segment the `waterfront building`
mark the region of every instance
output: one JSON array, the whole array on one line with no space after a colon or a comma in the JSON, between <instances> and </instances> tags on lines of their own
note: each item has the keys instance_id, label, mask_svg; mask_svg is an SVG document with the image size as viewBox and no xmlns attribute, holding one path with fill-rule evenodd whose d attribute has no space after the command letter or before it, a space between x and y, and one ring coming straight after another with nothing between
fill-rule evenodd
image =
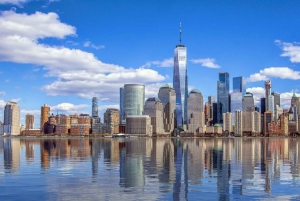
<instances>
[{"instance_id":1,"label":"waterfront building","mask_svg":"<svg viewBox=\"0 0 300 201\"><path fill-rule=\"evenodd\" d=\"M126 117L126 129L125 133L128 134L137 135L152 136L152 131L151 118L147 115L130 115Z\"/></svg>"},{"instance_id":2,"label":"waterfront building","mask_svg":"<svg viewBox=\"0 0 300 201\"><path fill-rule=\"evenodd\" d=\"M92 117L98 117L98 98L97 97L93 97L92 102Z\"/></svg>"},{"instance_id":3,"label":"waterfront building","mask_svg":"<svg viewBox=\"0 0 300 201\"><path fill-rule=\"evenodd\" d=\"M264 133L263 131L264 136L267 136L269 133L269 126L268 128L269 122L270 124L273 120L273 113L271 111L267 110L266 112L265 110L264 117Z\"/></svg>"},{"instance_id":4,"label":"waterfront building","mask_svg":"<svg viewBox=\"0 0 300 201\"><path fill-rule=\"evenodd\" d=\"M40 127L42 133L45 133L45 129L47 128L44 127L45 125L48 121L48 117L50 116L50 106L46 104L43 104L45 105L41 107L41 118L40 116L41 120Z\"/></svg>"},{"instance_id":5,"label":"waterfront building","mask_svg":"<svg viewBox=\"0 0 300 201\"><path fill-rule=\"evenodd\" d=\"M124 105L122 107L123 112L122 113L123 117L122 124L125 120L126 122L126 117L130 115L142 115L144 109L145 97L145 85L137 84L125 84L124 87L123 96L123 100L120 102Z\"/></svg>"},{"instance_id":6,"label":"waterfront building","mask_svg":"<svg viewBox=\"0 0 300 201\"><path fill-rule=\"evenodd\" d=\"M218 122L222 124L223 122L223 113L230 112L229 99L229 73L225 72L220 72L219 75L219 79L217 83L217 94L218 112Z\"/></svg>"},{"instance_id":7,"label":"waterfront building","mask_svg":"<svg viewBox=\"0 0 300 201\"><path fill-rule=\"evenodd\" d=\"M238 111L235 111L235 121L234 132L236 136L242 136L243 132L243 117L242 113L244 113L240 110L236 110Z\"/></svg>"},{"instance_id":8,"label":"waterfront building","mask_svg":"<svg viewBox=\"0 0 300 201\"><path fill-rule=\"evenodd\" d=\"M152 131L152 135L162 134L164 133L163 116L164 111L163 109L163 105L159 99L154 97L150 98L148 98L145 103L143 115L148 115L151 119Z\"/></svg>"},{"instance_id":9,"label":"waterfront building","mask_svg":"<svg viewBox=\"0 0 300 201\"><path fill-rule=\"evenodd\" d=\"M229 133L232 132L232 113L230 112L226 112L228 113L223 113L223 131L228 131Z\"/></svg>"},{"instance_id":10,"label":"waterfront building","mask_svg":"<svg viewBox=\"0 0 300 201\"><path fill-rule=\"evenodd\" d=\"M253 127L254 131L253 132L257 134L259 134L261 131L261 113L257 111L253 112Z\"/></svg>"},{"instance_id":11,"label":"waterfront building","mask_svg":"<svg viewBox=\"0 0 300 201\"><path fill-rule=\"evenodd\" d=\"M249 92L248 92L244 95L242 107L243 108L242 111L245 112L251 112L255 111L255 107L254 102L253 94Z\"/></svg>"},{"instance_id":12,"label":"waterfront building","mask_svg":"<svg viewBox=\"0 0 300 201\"><path fill-rule=\"evenodd\" d=\"M20 135L20 110L19 105L15 102L10 101L6 103L4 110L4 133L12 135Z\"/></svg>"},{"instance_id":13,"label":"waterfront building","mask_svg":"<svg viewBox=\"0 0 300 201\"><path fill-rule=\"evenodd\" d=\"M181 43L181 24L180 27L180 41L179 45L176 46L174 53L174 61L173 82L173 86L175 90L176 96L176 127L180 127L186 130L187 116L187 107L188 87L187 66L187 48L182 44Z\"/></svg>"},{"instance_id":14,"label":"waterfront building","mask_svg":"<svg viewBox=\"0 0 300 201\"><path fill-rule=\"evenodd\" d=\"M74 116L71 120L71 124L70 133L72 135L89 135L91 127L90 120L90 116L87 114L79 114L81 115L77 116L77 123L74 122L76 122ZM73 119L73 123L72 121Z\"/></svg>"},{"instance_id":15,"label":"waterfront building","mask_svg":"<svg viewBox=\"0 0 300 201\"><path fill-rule=\"evenodd\" d=\"M264 82L265 90L265 106L266 110L269 110L269 97L271 94L271 82L272 81L268 80Z\"/></svg>"},{"instance_id":16,"label":"waterfront building","mask_svg":"<svg viewBox=\"0 0 300 201\"><path fill-rule=\"evenodd\" d=\"M187 100L188 110L187 108L188 116L187 115L188 131L190 132L199 132L199 128L204 126L205 122L203 108L203 97L200 91L196 89L195 89L190 92L190 93Z\"/></svg>"},{"instance_id":17,"label":"waterfront building","mask_svg":"<svg viewBox=\"0 0 300 201\"><path fill-rule=\"evenodd\" d=\"M104 114L104 124L107 124L109 129L107 133L113 134L115 133L119 133L119 127L120 111L118 109L112 108L108 108Z\"/></svg>"},{"instance_id":18,"label":"waterfront building","mask_svg":"<svg viewBox=\"0 0 300 201\"><path fill-rule=\"evenodd\" d=\"M70 117L64 114L59 114L61 115L56 115L56 121L55 134L65 135L66 134L70 133L71 124L70 123Z\"/></svg>"},{"instance_id":19,"label":"waterfront building","mask_svg":"<svg viewBox=\"0 0 300 201\"><path fill-rule=\"evenodd\" d=\"M119 123L121 124L125 124L124 111L124 87L121 87L120 90L120 118Z\"/></svg>"},{"instance_id":20,"label":"waterfront building","mask_svg":"<svg viewBox=\"0 0 300 201\"><path fill-rule=\"evenodd\" d=\"M175 127L175 117L176 101L176 97L175 90L167 84L166 84L159 88L159 90L158 97L163 105L164 109L163 120L164 131L167 133L172 133Z\"/></svg>"},{"instance_id":21,"label":"waterfront building","mask_svg":"<svg viewBox=\"0 0 300 201\"><path fill-rule=\"evenodd\" d=\"M33 129L34 127L34 115L30 114L27 114L25 120L25 129L29 130L27 129Z\"/></svg>"}]
</instances>

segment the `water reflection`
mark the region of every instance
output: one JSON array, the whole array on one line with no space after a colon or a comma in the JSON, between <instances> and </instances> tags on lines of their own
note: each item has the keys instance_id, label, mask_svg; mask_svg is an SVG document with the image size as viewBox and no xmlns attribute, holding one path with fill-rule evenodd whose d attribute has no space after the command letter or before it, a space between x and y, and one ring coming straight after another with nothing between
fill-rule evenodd
<instances>
[{"instance_id":1,"label":"water reflection","mask_svg":"<svg viewBox=\"0 0 300 201\"><path fill-rule=\"evenodd\" d=\"M70 138L57 139L53 138L46 139L30 138L0 138L0 151L1 163L0 168L6 170L4 175L0 175L0 186L15 184L1 178L12 173L18 174L20 178L25 177L23 170L36 175L39 179L47 181L55 190L51 189L51 193L55 192L58 196L62 191L67 199L77 195L76 188L85 188L103 198L121 198L126 194L128 199L134 199L138 193L150 199L169 199L178 200L199 199L230 200L243 197L252 198L260 198L282 196L291 194L291 198L296 199L300 198L296 193L299 186L299 139L265 138L237 138L233 139L223 138L189 138L185 139L153 138L119 139L104 139ZM47 175L47 171L52 176L50 181ZM63 183L57 184L57 180ZM45 189L44 193L50 190ZM71 189L76 191L67 191Z\"/></svg>"}]
</instances>

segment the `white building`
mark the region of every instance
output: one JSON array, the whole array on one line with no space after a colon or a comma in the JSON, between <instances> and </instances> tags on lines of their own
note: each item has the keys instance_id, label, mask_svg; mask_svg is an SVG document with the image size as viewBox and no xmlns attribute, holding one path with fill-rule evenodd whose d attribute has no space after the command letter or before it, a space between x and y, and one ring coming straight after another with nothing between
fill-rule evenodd
<instances>
[{"instance_id":1,"label":"white building","mask_svg":"<svg viewBox=\"0 0 300 201\"><path fill-rule=\"evenodd\" d=\"M223 113L223 131L226 131L226 129L229 133L232 132L232 113L228 112L227 113Z\"/></svg>"},{"instance_id":2,"label":"white building","mask_svg":"<svg viewBox=\"0 0 300 201\"><path fill-rule=\"evenodd\" d=\"M20 135L20 109L17 103L9 101L6 105L4 109L4 133L12 135Z\"/></svg>"},{"instance_id":3,"label":"white building","mask_svg":"<svg viewBox=\"0 0 300 201\"><path fill-rule=\"evenodd\" d=\"M235 123L234 132L236 136L242 136L243 130L242 128L243 124L242 111L238 110L236 111L235 112Z\"/></svg>"}]
</instances>

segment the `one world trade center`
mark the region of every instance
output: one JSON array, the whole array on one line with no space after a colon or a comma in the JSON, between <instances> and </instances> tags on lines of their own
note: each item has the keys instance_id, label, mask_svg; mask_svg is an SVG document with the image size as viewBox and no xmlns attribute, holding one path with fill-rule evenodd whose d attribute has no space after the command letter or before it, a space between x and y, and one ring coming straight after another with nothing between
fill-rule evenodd
<instances>
[{"instance_id":1,"label":"one world trade center","mask_svg":"<svg viewBox=\"0 0 300 201\"><path fill-rule=\"evenodd\" d=\"M176 126L186 130L187 118L187 101L188 93L187 72L187 50L185 46L181 44L181 23L180 25L180 41L179 45L176 46L174 53L174 65L173 82L173 86L175 90L176 94L176 121L177 125Z\"/></svg>"}]
</instances>

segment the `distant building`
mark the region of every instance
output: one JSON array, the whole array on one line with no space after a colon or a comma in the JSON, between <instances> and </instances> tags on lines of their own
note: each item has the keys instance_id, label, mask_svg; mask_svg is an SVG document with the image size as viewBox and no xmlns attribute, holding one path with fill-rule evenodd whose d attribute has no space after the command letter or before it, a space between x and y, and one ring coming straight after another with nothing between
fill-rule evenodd
<instances>
[{"instance_id":1,"label":"distant building","mask_svg":"<svg viewBox=\"0 0 300 201\"><path fill-rule=\"evenodd\" d=\"M199 128L204 126L205 122L204 114L203 109L203 97L200 91L196 89L195 89L190 92L190 93L187 100L187 107L188 105L187 112L187 119L188 131L191 132L199 132Z\"/></svg>"},{"instance_id":2,"label":"distant building","mask_svg":"<svg viewBox=\"0 0 300 201\"><path fill-rule=\"evenodd\" d=\"M242 136L243 132L243 117L242 112L241 110L237 110L236 112L235 110L235 121L234 132L236 136Z\"/></svg>"},{"instance_id":3,"label":"distant building","mask_svg":"<svg viewBox=\"0 0 300 201\"><path fill-rule=\"evenodd\" d=\"M92 102L92 117L98 117L98 98L97 97L93 97Z\"/></svg>"},{"instance_id":4,"label":"distant building","mask_svg":"<svg viewBox=\"0 0 300 201\"><path fill-rule=\"evenodd\" d=\"M167 84L160 87L158 97L163 105L164 109L163 120L164 131L167 133L170 133L174 131L176 121L175 118L176 101L176 97L175 90Z\"/></svg>"},{"instance_id":5,"label":"distant building","mask_svg":"<svg viewBox=\"0 0 300 201\"><path fill-rule=\"evenodd\" d=\"M123 120L122 118L122 123L125 123L126 117L130 115L142 115L144 109L145 97L145 85L135 84L126 84L124 85L123 94L123 100L120 101L120 107L123 111L122 110L122 114Z\"/></svg>"},{"instance_id":6,"label":"distant building","mask_svg":"<svg viewBox=\"0 0 300 201\"><path fill-rule=\"evenodd\" d=\"M265 110L266 112L265 102L266 102L264 97L260 99L262 101L260 102L261 104L260 110L261 114L264 114Z\"/></svg>"},{"instance_id":7,"label":"distant building","mask_svg":"<svg viewBox=\"0 0 300 201\"><path fill-rule=\"evenodd\" d=\"M34 115L30 114L28 114L26 115L25 124L25 129L28 129L26 130L30 129L34 129Z\"/></svg>"},{"instance_id":8,"label":"distant building","mask_svg":"<svg viewBox=\"0 0 300 201\"><path fill-rule=\"evenodd\" d=\"M269 110L269 97L271 94L271 82L272 81L268 80L264 82L265 86L265 106L266 110Z\"/></svg>"},{"instance_id":9,"label":"distant building","mask_svg":"<svg viewBox=\"0 0 300 201\"><path fill-rule=\"evenodd\" d=\"M41 118L40 116L41 120L40 127L42 133L45 133L45 129L47 128L44 127L45 125L48 121L48 117L50 116L50 106L46 104L43 104L45 105L41 107Z\"/></svg>"},{"instance_id":10,"label":"distant building","mask_svg":"<svg viewBox=\"0 0 300 201\"><path fill-rule=\"evenodd\" d=\"M125 116L124 111L124 87L121 87L120 90L120 95L119 93L120 97L120 101L119 99L120 103L120 118L119 122L120 124L124 124L126 123L125 121L124 114Z\"/></svg>"},{"instance_id":11,"label":"distant building","mask_svg":"<svg viewBox=\"0 0 300 201\"><path fill-rule=\"evenodd\" d=\"M71 119L71 123L70 134L73 135L89 135L91 127L90 120L90 116L86 114L82 114L78 116L77 117L77 125L75 122L75 118ZM73 123L72 121L73 119Z\"/></svg>"},{"instance_id":12,"label":"distant building","mask_svg":"<svg viewBox=\"0 0 300 201\"><path fill-rule=\"evenodd\" d=\"M274 118L273 117L273 113L271 111L267 110L266 112L265 110L264 117L264 133L263 131L264 136L267 136L269 133L269 123L270 123L272 122Z\"/></svg>"},{"instance_id":13,"label":"distant building","mask_svg":"<svg viewBox=\"0 0 300 201\"><path fill-rule=\"evenodd\" d=\"M105 113L104 116L104 124L107 124L110 129L109 128L108 133L112 134L117 133L119 133L119 121L120 111L118 109L112 108L108 108Z\"/></svg>"},{"instance_id":14,"label":"distant building","mask_svg":"<svg viewBox=\"0 0 300 201\"><path fill-rule=\"evenodd\" d=\"M150 98L148 98L145 103L143 115L148 115L151 119L152 131L152 135L163 134L164 132L163 118L164 110L163 105L159 99L154 97Z\"/></svg>"},{"instance_id":15,"label":"distant building","mask_svg":"<svg viewBox=\"0 0 300 201\"><path fill-rule=\"evenodd\" d=\"M126 134L139 135L152 136L152 131L151 118L147 115L132 115L126 117Z\"/></svg>"},{"instance_id":16,"label":"distant building","mask_svg":"<svg viewBox=\"0 0 300 201\"><path fill-rule=\"evenodd\" d=\"M219 79L217 83L217 94L218 112L218 123L223 123L223 113L230 112L229 97L229 73L225 72L220 72L219 75Z\"/></svg>"},{"instance_id":17,"label":"distant building","mask_svg":"<svg viewBox=\"0 0 300 201\"><path fill-rule=\"evenodd\" d=\"M230 112L226 112L228 113L223 113L223 131L228 131L229 133L232 132L232 113Z\"/></svg>"},{"instance_id":18,"label":"distant building","mask_svg":"<svg viewBox=\"0 0 300 201\"><path fill-rule=\"evenodd\" d=\"M235 111L239 110L243 110L243 93L239 91L233 91L231 94L231 105L232 119L233 125L235 122Z\"/></svg>"},{"instance_id":19,"label":"distant building","mask_svg":"<svg viewBox=\"0 0 300 201\"><path fill-rule=\"evenodd\" d=\"M248 92L244 95L243 100L243 112L251 112L255 111L255 108L253 94Z\"/></svg>"},{"instance_id":20,"label":"distant building","mask_svg":"<svg viewBox=\"0 0 300 201\"><path fill-rule=\"evenodd\" d=\"M16 102L8 101L4 109L4 133L12 135L20 135L20 109L17 103Z\"/></svg>"}]
</instances>

